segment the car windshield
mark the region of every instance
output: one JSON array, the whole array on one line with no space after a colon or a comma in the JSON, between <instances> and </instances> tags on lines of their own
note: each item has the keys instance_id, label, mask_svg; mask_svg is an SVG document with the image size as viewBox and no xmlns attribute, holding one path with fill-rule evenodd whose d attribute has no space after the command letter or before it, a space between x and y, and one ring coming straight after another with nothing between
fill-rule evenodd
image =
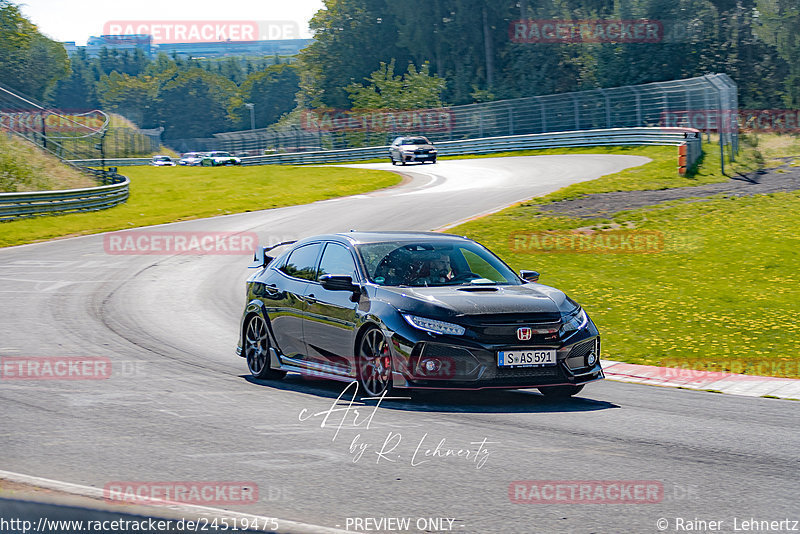
<instances>
[{"instance_id":1,"label":"car windshield","mask_svg":"<svg viewBox=\"0 0 800 534\"><path fill-rule=\"evenodd\" d=\"M428 140L426 138L422 137L419 137L415 138L411 138L402 140L401 144L404 145L411 145L430 144Z\"/></svg>"},{"instance_id":2,"label":"car windshield","mask_svg":"<svg viewBox=\"0 0 800 534\"><path fill-rule=\"evenodd\" d=\"M357 249L365 265L369 279L378 285L419 287L491 284L518 285L522 283L515 273L499 259L476 242L426 241L421 242L413 241L398 241L364 244L358 245Z\"/></svg>"},{"instance_id":3,"label":"car windshield","mask_svg":"<svg viewBox=\"0 0 800 534\"><path fill-rule=\"evenodd\" d=\"M218 157L230 157L230 154L226 152L215 152L211 154L211 156Z\"/></svg>"},{"instance_id":4,"label":"car windshield","mask_svg":"<svg viewBox=\"0 0 800 534\"><path fill-rule=\"evenodd\" d=\"M156 161L171 161L171 159L167 156L157 156L153 158Z\"/></svg>"}]
</instances>

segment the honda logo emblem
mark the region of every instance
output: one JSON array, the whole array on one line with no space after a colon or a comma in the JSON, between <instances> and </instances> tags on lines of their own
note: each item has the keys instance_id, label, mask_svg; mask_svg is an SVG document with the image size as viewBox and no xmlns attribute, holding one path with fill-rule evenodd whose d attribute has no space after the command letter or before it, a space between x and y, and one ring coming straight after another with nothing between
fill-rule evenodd
<instances>
[{"instance_id":1,"label":"honda logo emblem","mask_svg":"<svg viewBox=\"0 0 800 534\"><path fill-rule=\"evenodd\" d=\"M533 332L532 328L528 327L524 327L517 329L517 336L518 340L522 341L526 341L531 340Z\"/></svg>"}]
</instances>

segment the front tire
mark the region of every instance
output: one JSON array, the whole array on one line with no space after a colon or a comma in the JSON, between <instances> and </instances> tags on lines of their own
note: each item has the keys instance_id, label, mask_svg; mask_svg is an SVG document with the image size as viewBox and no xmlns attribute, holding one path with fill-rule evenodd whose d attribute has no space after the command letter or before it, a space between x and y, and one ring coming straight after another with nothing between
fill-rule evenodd
<instances>
[{"instance_id":1,"label":"front tire","mask_svg":"<svg viewBox=\"0 0 800 534\"><path fill-rule=\"evenodd\" d=\"M281 379L286 375L286 371L277 371L270 368L270 351L271 345L265 320L259 315L254 315L248 321L245 327L244 343L243 350L248 366L249 371L253 377L263 379Z\"/></svg>"},{"instance_id":2,"label":"front tire","mask_svg":"<svg viewBox=\"0 0 800 534\"><path fill-rule=\"evenodd\" d=\"M546 397L552 399L567 399L578 393L583 389L584 385L574 386L576 385L564 385L558 386L541 387L537 389Z\"/></svg>"},{"instance_id":3,"label":"front tire","mask_svg":"<svg viewBox=\"0 0 800 534\"><path fill-rule=\"evenodd\" d=\"M379 328L371 327L361 337L357 354L357 367L359 384L364 390L366 395L372 397L379 397L383 394L391 392L392 386L392 357L388 341Z\"/></svg>"}]
</instances>

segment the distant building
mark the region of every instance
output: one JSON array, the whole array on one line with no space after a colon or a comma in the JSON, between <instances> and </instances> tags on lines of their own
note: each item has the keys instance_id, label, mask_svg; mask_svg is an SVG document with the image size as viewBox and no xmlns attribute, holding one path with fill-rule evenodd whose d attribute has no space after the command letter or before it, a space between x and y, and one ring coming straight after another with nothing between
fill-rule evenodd
<instances>
[{"instance_id":1,"label":"distant building","mask_svg":"<svg viewBox=\"0 0 800 534\"><path fill-rule=\"evenodd\" d=\"M175 43L162 43L158 45L157 53L163 52L170 56L176 54L181 57L204 58L209 58L231 56L271 56L277 54L282 56L295 55L303 48L311 43L314 39L286 39L280 40L234 41L211 42Z\"/></svg>"},{"instance_id":2,"label":"distant building","mask_svg":"<svg viewBox=\"0 0 800 534\"><path fill-rule=\"evenodd\" d=\"M153 44L152 36L143 34L134 34L130 35L103 35L90 37L85 47L76 46L74 41L62 43L69 55L73 55L81 48L85 48L87 56L92 57L98 56L103 48L119 50L131 50L139 49L149 57L153 57L158 53L163 52L170 56L176 55L187 58L214 58L230 56L294 56L303 48L311 43L314 39L297 39L242 41L203 42L181 43L161 43L157 45Z\"/></svg>"},{"instance_id":3,"label":"distant building","mask_svg":"<svg viewBox=\"0 0 800 534\"><path fill-rule=\"evenodd\" d=\"M152 36L144 34L134 34L130 35L109 35L93 36L88 39L86 48L87 56L92 57L98 56L100 52L103 48L119 50L119 51L126 50L131 51L139 49L147 56L151 56L153 52Z\"/></svg>"},{"instance_id":4,"label":"distant building","mask_svg":"<svg viewBox=\"0 0 800 534\"><path fill-rule=\"evenodd\" d=\"M71 56L77 52L79 48L83 48L77 46L75 41L67 41L62 43L69 57L70 56Z\"/></svg>"}]
</instances>

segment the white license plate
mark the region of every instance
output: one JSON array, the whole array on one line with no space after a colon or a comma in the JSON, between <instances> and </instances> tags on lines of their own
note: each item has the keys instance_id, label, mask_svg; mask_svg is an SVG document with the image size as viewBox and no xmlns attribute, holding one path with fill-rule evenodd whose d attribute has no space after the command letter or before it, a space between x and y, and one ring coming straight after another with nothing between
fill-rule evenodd
<instances>
[{"instance_id":1,"label":"white license plate","mask_svg":"<svg viewBox=\"0 0 800 534\"><path fill-rule=\"evenodd\" d=\"M556 349L528 349L522 350L502 351L498 352L498 367L525 367L548 366L556 365Z\"/></svg>"}]
</instances>

